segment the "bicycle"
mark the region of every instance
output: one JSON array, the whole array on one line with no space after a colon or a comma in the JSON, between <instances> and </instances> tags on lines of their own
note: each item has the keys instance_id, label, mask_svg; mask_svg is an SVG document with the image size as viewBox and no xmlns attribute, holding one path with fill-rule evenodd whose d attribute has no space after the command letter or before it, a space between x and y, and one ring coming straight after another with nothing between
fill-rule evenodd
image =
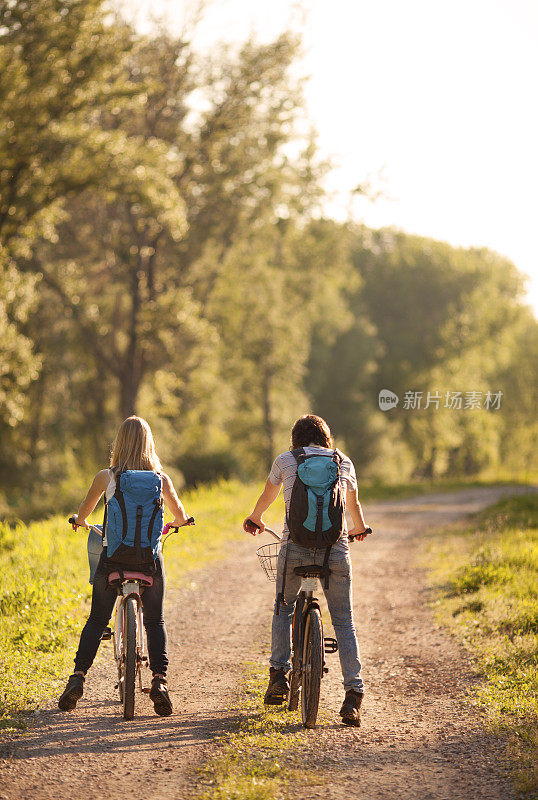
<instances>
[{"instance_id":1,"label":"bicycle","mask_svg":"<svg viewBox=\"0 0 538 800\"><path fill-rule=\"evenodd\" d=\"M293 572L301 577L301 584L294 611L292 626L292 666L289 678L289 689L287 699L287 708L291 711L297 710L300 697L302 723L305 728L315 728L318 711L322 678L328 671L325 660L325 653L337 653L338 647L336 639L324 636L321 609L315 593L319 585L318 580L325 575L324 566L313 564L295 567ZM279 545L272 543L260 546L256 551L261 565L270 581L276 581ZM271 535L281 544L281 538L271 529L265 526L265 531Z\"/></svg>"},{"instance_id":2,"label":"bicycle","mask_svg":"<svg viewBox=\"0 0 538 800\"><path fill-rule=\"evenodd\" d=\"M117 669L119 699L123 706L123 719L130 720L134 718L136 681L138 676L139 688L142 693L149 693L150 689L143 686L142 665L149 667L144 631L142 594L145 588L152 585L154 577L148 572L119 566L108 574L108 583L115 588L118 594L113 610L111 627L107 627L102 635L102 640L112 639L114 657ZM177 532L181 526L171 526L169 522L163 529L163 537L167 536L171 530ZM102 526L89 524L90 530L102 537ZM75 531L78 526L73 515L69 520ZM195 525L195 519L191 516L184 525ZM90 567L90 582L92 582L92 567Z\"/></svg>"}]
</instances>

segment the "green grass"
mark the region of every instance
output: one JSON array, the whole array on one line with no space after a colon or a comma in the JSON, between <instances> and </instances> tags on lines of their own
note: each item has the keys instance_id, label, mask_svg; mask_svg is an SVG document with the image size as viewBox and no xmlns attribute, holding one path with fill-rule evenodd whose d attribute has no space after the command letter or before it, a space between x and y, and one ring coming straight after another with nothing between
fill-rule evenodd
<instances>
[{"instance_id":1,"label":"green grass","mask_svg":"<svg viewBox=\"0 0 538 800\"><path fill-rule=\"evenodd\" d=\"M299 711L288 712L285 706L267 707L263 706L263 695L267 678L264 670L262 677L259 665L250 664L245 667L245 679L236 710L240 718L234 729L228 732L218 741L219 751L202 771L202 780L206 787L196 800L276 800L282 796L290 782L300 782L301 786L323 785L327 779L319 772L306 772L297 766L301 760L296 756L315 734L303 728ZM320 709L317 725L318 729L330 724L332 720Z\"/></svg>"},{"instance_id":2,"label":"green grass","mask_svg":"<svg viewBox=\"0 0 538 800\"><path fill-rule=\"evenodd\" d=\"M85 531L74 533L64 517L56 517L42 522L9 524L0 522L0 727L26 724L30 712L56 693L73 667L73 659L81 629L88 611L91 588L88 583L88 568ZM231 540L245 537L240 524L253 505L261 486L230 481L185 493L182 498L189 513L196 517L196 526L182 529L171 537L165 548L167 574L171 585L180 583L188 573L226 555L226 550ZM275 521L282 512L276 503L274 514L268 518ZM93 515L92 522L101 522L102 511Z\"/></svg>"},{"instance_id":3,"label":"green grass","mask_svg":"<svg viewBox=\"0 0 538 800\"><path fill-rule=\"evenodd\" d=\"M538 475L521 475L512 477L499 474L490 476L453 479L445 478L434 480L417 480L401 484L392 484L370 483L366 481L359 481L359 494L361 501L366 504L371 501L392 500L402 499L413 496L421 496L429 494L459 491L467 489L495 486L534 485L538 480Z\"/></svg>"},{"instance_id":4,"label":"green grass","mask_svg":"<svg viewBox=\"0 0 538 800\"><path fill-rule=\"evenodd\" d=\"M474 699L486 712L490 726L508 735L512 759L518 764L516 778L518 789L535 797L538 792L538 494L530 494L502 500L474 517L470 522L454 525L434 535L428 549L427 558L437 595L436 605L439 618L463 641L475 658L479 670L484 679Z\"/></svg>"},{"instance_id":5,"label":"green grass","mask_svg":"<svg viewBox=\"0 0 538 800\"><path fill-rule=\"evenodd\" d=\"M73 647L83 619L85 601L89 598L90 590L84 537L77 538L63 519L58 518L40 523L34 523L28 527L20 523L12 527L0 522L0 727L23 723L25 718L17 716L17 712L34 709L58 687L58 675L62 679L72 670Z\"/></svg>"},{"instance_id":6,"label":"green grass","mask_svg":"<svg viewBox=\"0 0 538 800\"><path fill-rule=\"evenodd\" d=\"M181 499L185 506L187 513L195 517L196 522L195 526L182 528L178 532L171 535L165 546L167 577L177 583L184 579L186 573L227 556L227 547L231 541L248 537L243 531L242 526L243 520L252 509L257 498L263 487L261 484L244 484L236 480L220 482L183 493ZM281 496L265 517L268 523L278 526L278 522L283 516L283 503Z\"/></svg>"}]
</instances>

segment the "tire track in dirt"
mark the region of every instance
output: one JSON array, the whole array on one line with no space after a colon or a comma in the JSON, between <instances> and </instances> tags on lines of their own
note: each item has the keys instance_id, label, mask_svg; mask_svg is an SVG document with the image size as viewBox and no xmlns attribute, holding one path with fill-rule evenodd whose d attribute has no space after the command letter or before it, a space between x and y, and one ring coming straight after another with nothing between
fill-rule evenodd
<instances>
[{"instance_id":1,"label":"tire track in dirt","mask_svg":"<svg viewBox=\"0 0 538 800\"><path fill-rule=\"evenodd\" d=\"M368 798L473 799L509 800L514 794L498 768L503 744L485 733L482 716L459 700L477 682L464 651L434 623L425 599L423 574L414 561L424 531L480 509L510 491L505 488L488 488L368 505L367 516L377 535L353 547L355 606L367 691L362 729L349 729L336 722L342 695L337 657L330 656L330 672L322 685L322 707L332 709L336 723L313 732L300 762L320 775L323 786L289 786L289 795L299 799L321 797L338 799L362 794ZM87 677L85 695L74 712L63 713L55 709L55 701L37 715L35 726L23 734L4 736L1 743L0 800L57 798L61 794L76 800L110 800L127 794L138 800L191 799L200 785L196 770L216 751L214 739L238 723L233 709L244 661L259 653L259 641L267 642L274 590L257 565L251 538L231 545L227 561L192 574L188 586L167 591L167 624L169 633L170 687L176 713L168 718L157 718L146 695L136 694L136 719L123 722L113 685L114 668L109 642Z\"/></svg>"}]
</instances>

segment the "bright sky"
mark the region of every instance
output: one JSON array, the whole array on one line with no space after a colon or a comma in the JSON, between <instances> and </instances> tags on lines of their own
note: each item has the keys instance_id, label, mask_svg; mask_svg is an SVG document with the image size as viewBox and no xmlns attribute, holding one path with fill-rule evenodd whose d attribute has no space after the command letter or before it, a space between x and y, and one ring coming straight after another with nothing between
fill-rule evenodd
<instances>
[{"instance_id":1,"label":"bright sky","mask_svg":"<svg viewBox=\"0 0 538 800\"><path fill-rule=\"evenodd\" d=\"M307 89L308 112L319 135L321 153L336 164L328 185L334 195L328 211L341 219L348 213L351 189L367 179L387 195L373 203L356 199L353 213L370 226L394 225L408 231L441 239L460 246L486 246L508 256L529 278L529 297L538 315L538 115L537 90L538 68L538 2L534 0L303 0L306 15L298 14L295 0L213 0L209 2L196 41L202 52L219 40L240 41L253 31L264 41L290 26L303 32L306 53L302 67L310 79ZM137 10L141 26L151 12L164 13L179 30L189 0L124 0Z\"/></svg>"}]
</instances>

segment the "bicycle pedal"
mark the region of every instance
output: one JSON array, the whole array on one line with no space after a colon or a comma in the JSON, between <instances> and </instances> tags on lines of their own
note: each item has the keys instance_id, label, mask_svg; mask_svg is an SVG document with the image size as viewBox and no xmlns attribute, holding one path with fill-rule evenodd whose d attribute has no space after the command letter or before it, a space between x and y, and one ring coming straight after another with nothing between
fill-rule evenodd
<instances>
[{"instance_id":1,"label":"bicycle pedal","mask_svg":"<svg viewBox=\"0 0 538 800\"><path fill-rule=\"evenodd\" d=\"M326 653L335 653L338 649L338 645L337 640L331 637L324 637L324 648Z\"/></svg>"},{"instance_id":2,"label":"bicycle pedal","mask_svg":"<svg viewBox=\"0 0 538 800\"><path fill-rule=\"evenodd\" d=\"M112 638L113 634L112 630L108 627L106 627L101 636L101 640L109 640Z\"/></svg>"},{"instance_id":3,"label":"bicycle pedal","mask_svg":"<svg viewBox=\"0 0 538 800\"><path fill-rule=\"evenodd\" d=\"M149 687L144 687L143 689L142 687L142 692L148 694L149 694L151 690L150 689Z\"/></svg>"},{"instance_id":4,"label":"bicycle pedal","mask_svg":"<svg viewBox=\"0 0 538 800\"><path fill-rule=\"evenodd\" d=\"M329 669L328 667L323 667L323 674L326 675L328 673Z\"/></svg>"}]
</instances>

